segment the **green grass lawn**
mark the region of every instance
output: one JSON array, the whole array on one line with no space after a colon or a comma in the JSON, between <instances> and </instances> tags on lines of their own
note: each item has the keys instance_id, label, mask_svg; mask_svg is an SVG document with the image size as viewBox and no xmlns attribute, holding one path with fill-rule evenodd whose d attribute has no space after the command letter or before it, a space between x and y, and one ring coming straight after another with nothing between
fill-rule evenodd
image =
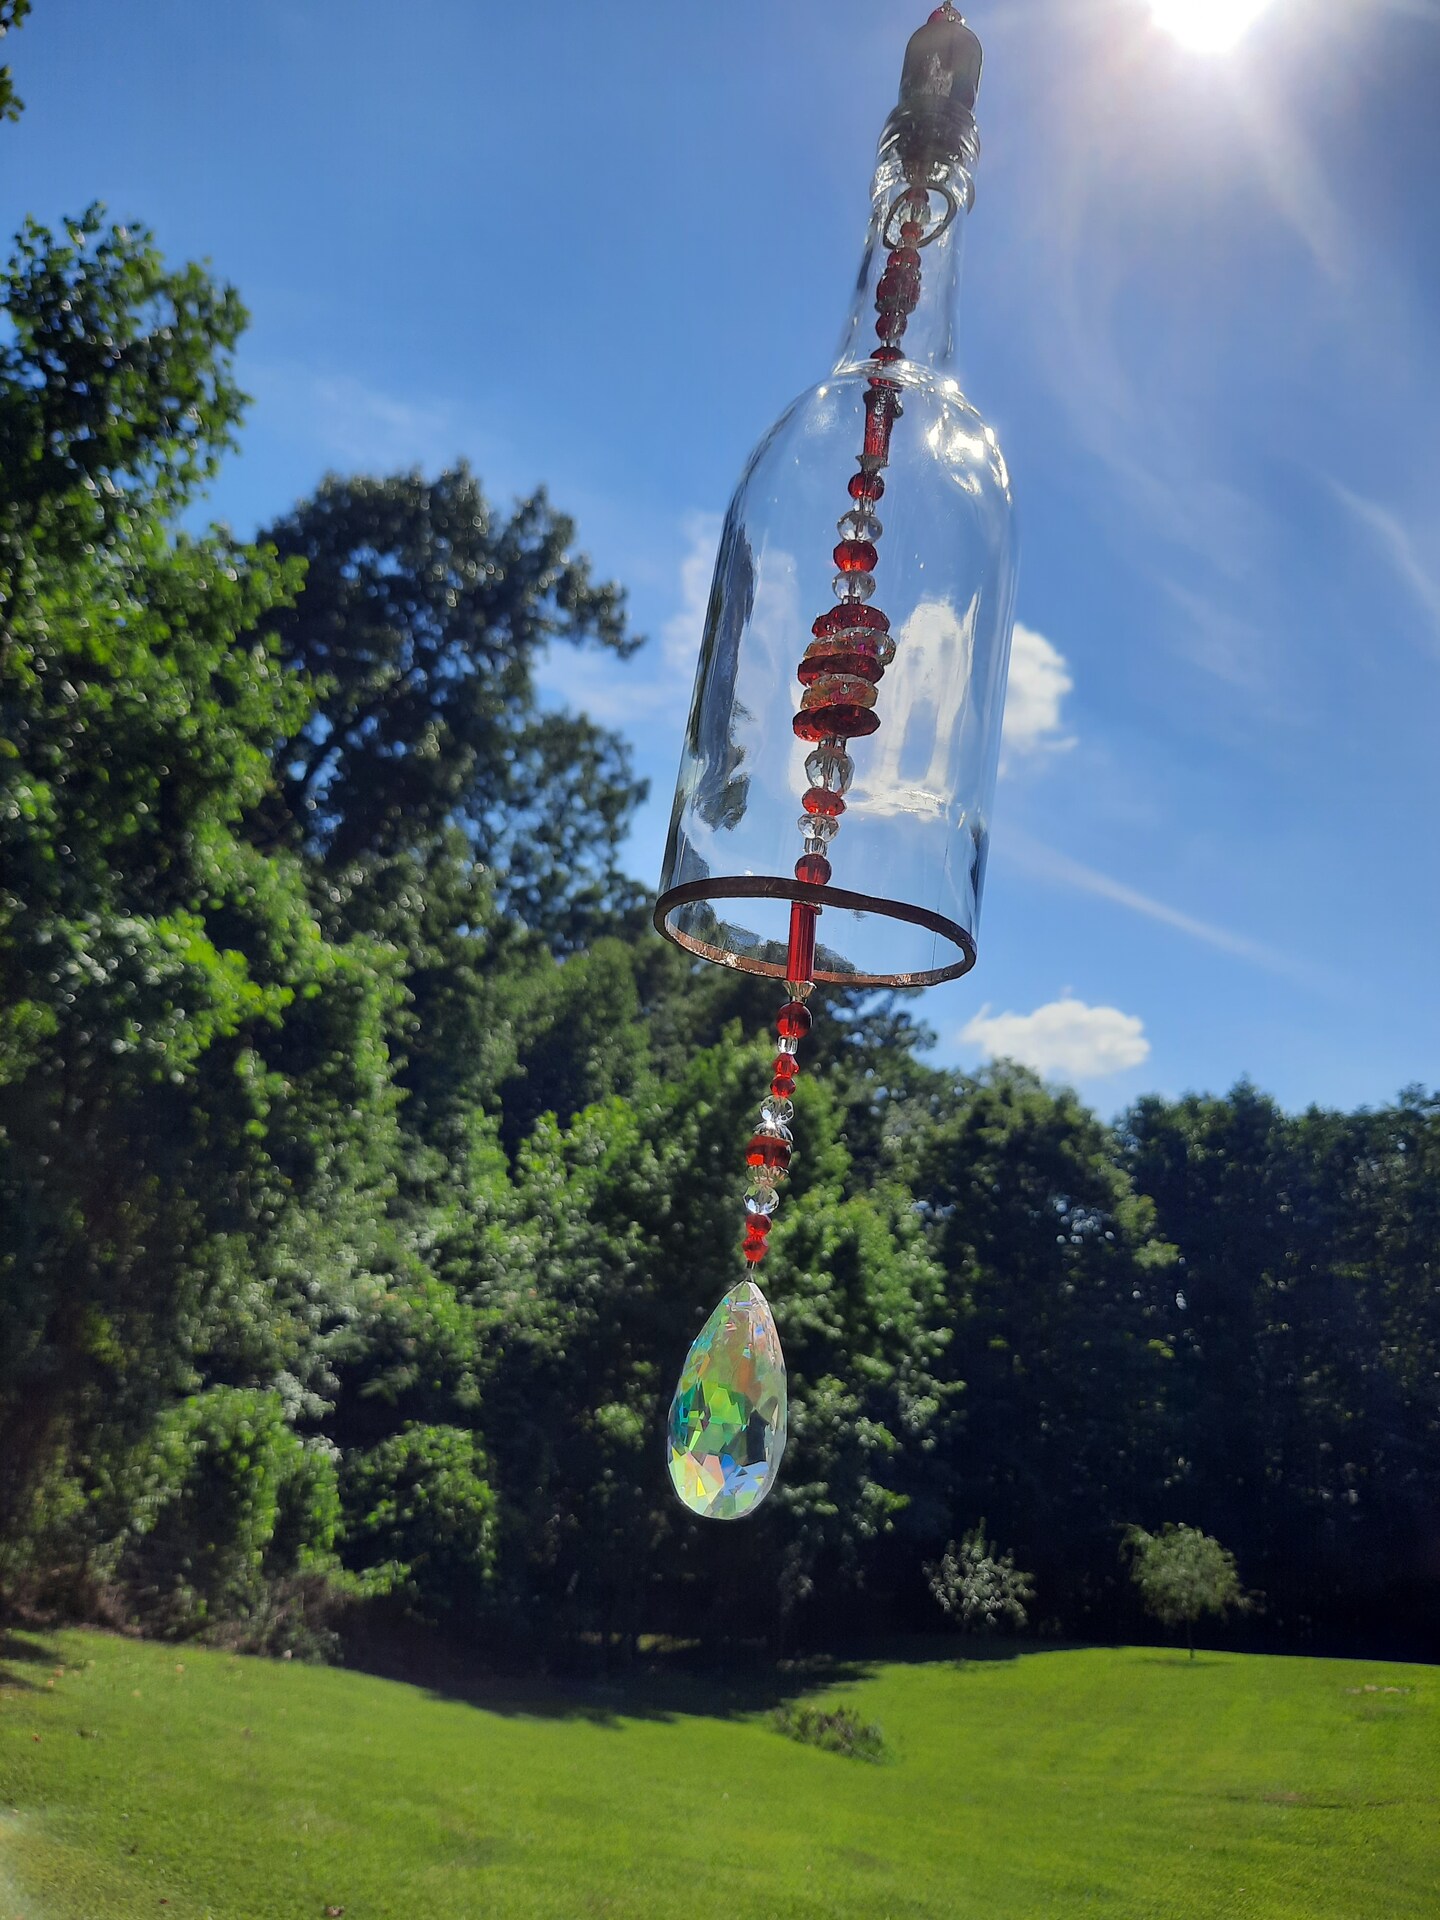
<instances>
[{"instance_id":1,"label":"green grass lawn","mask_svg":"<svg viewBox=\"0 0 1440 1920\"><path fill-rule=\"evenodd\" d=\"M13 1637L0 1648L0 1920L98 1920L165 1913L179 1920L300 1920L342 1907L348 1920L601 1915L778 1920L780 1916L1002 1920L1102 1915L1131 1920L1406 1920L1440 1915L1440 1669L1207 1654L1194 1661L1150 1649L1055 1651L971 1663L887 1664L851 1672L827 1693L883 1727L891 1758L875 1766L793 1744L718 1685L561 1690L471 1704L360 1674L67 1633Z\"/></svg>"}]
</instances>

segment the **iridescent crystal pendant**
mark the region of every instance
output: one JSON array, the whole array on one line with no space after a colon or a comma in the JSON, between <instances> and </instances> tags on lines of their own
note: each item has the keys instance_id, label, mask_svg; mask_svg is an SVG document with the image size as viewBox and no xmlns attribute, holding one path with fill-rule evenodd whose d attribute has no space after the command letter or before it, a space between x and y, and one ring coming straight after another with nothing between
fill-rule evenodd
<instances>
[{"instance_id":1,"label":"iridescent crystal pendant","mask_svg":"<svg viewBox=\"0 0 1440 1920\"><path fill-rule=\"evenodd\" d=\"M787 1438L787 1391L783 1354L771 1309L759 1287L747 1279L726 1293L691 1347L671 1407L668 1426L668 1458L671 1481L684 1506L703 1518L730 1520L747 1516L766 1498L776 1480Z\"/></svg>"}]
</instances>

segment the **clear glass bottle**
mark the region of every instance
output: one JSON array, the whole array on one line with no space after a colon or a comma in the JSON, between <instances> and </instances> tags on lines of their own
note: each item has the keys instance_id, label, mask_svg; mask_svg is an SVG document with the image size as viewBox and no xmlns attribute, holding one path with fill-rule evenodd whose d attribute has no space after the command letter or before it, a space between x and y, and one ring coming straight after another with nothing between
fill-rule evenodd
<instances>
[{"instance_id":1,"label":"clear glass bottle","mask_svg":"<svg viewBox=\"0 0 1440 1920\"><path fill-rule=\"evenodd\" d=\"M954 977L972 966L1009 659L1016 557L1009 476L995 436L966 397L959 378L957 313L963 236L979 147L972 111L980 70L980 43L949 4L910 40L899 101L879 141L868 242L854 305L832 373L788 409L753 453L728 511L717 562L654 920L667 937L711 960L784 979L795 954L793 902L813 909L815 982L916 986Z\"/></svg>"}]
</instances>

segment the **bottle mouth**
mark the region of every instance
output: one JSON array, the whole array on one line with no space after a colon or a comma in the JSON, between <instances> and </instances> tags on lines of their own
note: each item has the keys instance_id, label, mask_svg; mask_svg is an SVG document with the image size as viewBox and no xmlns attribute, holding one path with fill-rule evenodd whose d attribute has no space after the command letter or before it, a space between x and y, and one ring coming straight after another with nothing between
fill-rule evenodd
<instances>
[{"instance_id":1,"label":"bottle mouth","mask_svg":"<svg viewBox=\"0 0 1440 1920\"><path fill-rule=\"evenodd\" d=\"M948 0L908 41L902 71L898 103L885 124L880 143L882 153L893 141L911 178L922 179L956 164L969 168L978 156L979 143L973 111L980 82L983 54L979 40Z\"/></svg>"}]
</instances>

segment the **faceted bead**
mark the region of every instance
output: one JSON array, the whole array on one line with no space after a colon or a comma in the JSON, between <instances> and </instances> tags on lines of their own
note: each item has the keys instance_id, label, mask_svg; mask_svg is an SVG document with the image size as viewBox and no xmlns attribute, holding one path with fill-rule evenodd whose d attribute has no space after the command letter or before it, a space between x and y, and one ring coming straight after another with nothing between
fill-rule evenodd
<instances>
[{"instance_id":1,"label":"faceted bead","mask_svg":"<svg viewBox=\"0 0 1440 1920\"><path fill-rule=\"evenodd\" d=\"M774 1063L774 1077L771 1084L771 1091L779 1097L787 1098L793 1095L795 1084L799 1069L798 1063L793 1057L786 1055L778 1055Z\"/></svg>"},{"instance_id":2,"label":"faceted bead","mask_svg":"<svg viewBox=\"0 0 1440 1920\"><path fill-rule=\"evenodd\" d=\"M914 248L907 245L891 250L888 256L888 266L895 268L910 268L918 273L921 263L920 253Z\"/></svg>"},{"instance_id":3,"label":"faceted bead","mask_svg":"<svg viewBox=\"0 0 1440 1920\"><path fill-rule=\"evenodd\" d=\"M832 586L837 598L842 601L855 602L869 601L875 590L875 582L873 574L867 571L840 571L833 577Z\"/></svg>"},{"instance_id":4,"label":"faceted bead","mask_svg":"<svg viewBox=\"0 0 1440 1920\"><path fill-rule=\"evenodd\" d=\"M798 1053L799 1045L798 1037L791 1035L781 1034L777 1041L777 1061L780 1056L788 1055L792 1057Z\"/></svg>"},{"instance_id":5,"label":"faceted bead","mask_svg":"<svg viewBox=\"0 0 1440 1920\"><path fill-rule=\"evenodd\" d=\"M815 821L803 820L799 823L803 831L806 831L806 836L802 844L802 851L807 854L813 853L824 854L828 853L828 839L821 837L806 829L813 828ZM787 980L787 987L791 984Z\"/></svg>"},{"instance_id":6,"label":"faceted bead","mask_svg":"<svg viewBox=\"0 0 1440 1920\"><path fill-rule=\"evenodd\" d=\"M805 762L805 773L813 787L822 787L833 793L845 793L850 787L854 773L854 761L841 748L825 746L808 756Z\"/></svg>"},{"instance_id":7,"label":"faceted bead","mask_svg":"<svg viewBox=\"0 0 1440 1920\"><path fill-rule=\"evenodd\" d=\"M832 871L830 862L823 855L813 854L805 854L797 862L795 868L795 877L803 883L813 885L826 885L830 879Z\"/></svg>"},{"instance_id":8,"label":"faceted bead","mask_svg":"<svg viewBox=\"0 0 1440 1920\"><path fill-rule=\"evenodd\" d=\"M749 1265L753 1267L757 1266L765 1259L768 1249L767 1243L762 1240L755 1241L747 1240L744 1244L742 1250L744 1258Z\"/></svg>"},{"instance_id":9,"label":"faceted bead","mask_svg":"<svg viewBox=\"0 0 1440 1920\"><path fill-rule=\"evenodd\" d=\"M883 533L883 524L866 508L849 510L837 523L837 529L845 539L876 541Z\"/></svg>"},{"instance_id":10,"label":"faceted bead","mask_svg":"<svg viewBox=\"0 0 1440 1920\"><path fill-rule=\"evenodd\" d=\"M875 636L860 633L838 640L815 641L809 645L797 669L797 678L805 687L825 675L858 675L875 685L883 674L874 645Z\"/></svg>"},{"instance_id":11,"label":"faceted bead","mask_svg":"<svg viewBox=\"0 0 1440 1920\"><path fill-rule=\"evenodd\" d=\"M844 573L855 574L872 572L878 561L878 553L875 547L866 540L842 540L833 551L834 562Z\"/></svg>"},{"instance_id":12,"label":"faceted bead","mask_svg":"<svg viewBox=\"0 0 1440 1920\"><path fill-rule=\"evenodd\" d=\"M802 795L802 805L807 813L817 817L833 819L845 811L845 802L842 796L813 786Z\"/></svg>"},{"instance_id":13,"label":"faceted bead","mask_svg":"<svg viewBox=\"0 0 1440 1920\"><path fill-rule=\"evenodd\" d=\"M905 334L908 326L907 316L903 312L887 310L881 312L876 323L876 334L886 345L891 345Z\"/></svg>"},{"instance_id":14,"label":"faceted bead","mask_svg":"<svg viewBox=\"0 0 1440 1920\"><path fill-rule=\"evenodd\" d=\"M697 1516L732 1521L753 1512L775 1485L787 1438L787 1394L784 1358L771 1309L759 1287L747 1278L727 1293L708 1320L688 1353L669 1413L667 1454L670 1478L681 1503Z\"/></svg>"},{"instance_id":15,"label":"faceted bead","mask_svg":"<svg viewBox=\"0 0 1440 1920\"><path fill-rule=\"evenodd\" d=\"M771 1217L763 1214L747 1214L745 1222L746 1237L764 1240L768 1238L773 1222Z\"/></svg>"},{"instance_id":16,"label":"faceted bead","mask_svg":"<svg viewBox=\"0 0 1440 1920\"><path fill-rule=\"evenodd\" d=\"M789 1099L770 1096L763 1101L761 1107L762 1118L777 1126L787 1126L794 1116L793 1102Z\"/></svg>"},{"instance_id":17,"label":"faceted bead","mask_svg":"<svg viewBox=\"0 0 1440 1920\"><path fill-rule=\"evenodd\" d=\"M789 1142L769 1133L758 1132L751 1138L746 1155L747 1164L754 1168L765 1169L764 1177L772 1181L783 1177L789 1166L792 1149Z\"/></svg>"},{"instance_id":18,"label":"faceted bead","mask_svg":"<svg viewBox=\"0 0 1440 1920\"><path fill-rule=\"evenodd\" d=\"M886 365L892 364L905 358L903 349L892 343L883 343L874 349L870 356L873 361Z\"/></svg>"},{"instance_id":19,"label":"faceted bead","mask_svg":"<svg viewBox=\"0 0 1440 1920\"><path fill-rule=\"evenodd\" d=\"M745 1206L748 1213L766 1215L773 1214L778 1204L778 1195L773 1185L767 1180L758 1178L745 1192Z\"/></svg>"},{"instance_id":20,"label":"faceted bead","mask_svg":"<svg viewBox=\"0 0 1440 1920\"><path fill-rule=\"evenodd\" d=\"M802 697L802 709L806 711L841 703L867 708L875 706L877 695L875 686L859 676L832 674L822 677L807 687Z\"/></svg>"},{"instance_id":21,"label":"faceted bead","mask_svg":"<svg viewBox=\"0 0 1440 1920\"><path fill-rule=\"evenodd\" d=\"M913 267L898 256L904 253L914 253L913 248L893 252L877 284L876 307L882 310L898 310L905 313L913 310L919 299L921 282L917 253Z\"/></svg>"},{"instance_id":22,"label":"faceted bead","mask_svg":"<svg viewBox=\"0 0 1440 1920\"><path fill-rule=\"evenodd\" d=\"M896 647L892 637L887 633L877 640L876 647L876 655L877 661L883 673L884 668L889 666L895 657Z\"/></svg>"},{"instance_id":23,"label":"faceted bead","mask_svg":"<svg viewBox=\"0 0 1440 1920\"><path fill-rule=\"evenodd\" d=\"M812 1025L812 1017L808 1009L803 1003L791 1001L782 1006L777 1016L776 1029L783 1039L791 1038L798 1039L809 1033Z\"/></svg>"},{"instance_id":24,"label":"faceted bead","mask_svg":"<svg viewBox=\"0 0 1440 1920\"><path fill-rule=\"evenodd\" d=\"M857 631L885 632L889 630L889 618L877 608L858 604L841 604L828 610L816 619L811 630L817 640L852 634Z\"/></svg>"},{"instance_id":25,"label":"faceted bead","mask_svg":"<svg viewBox=\"0 0 1440 1920\"><path fill-rule=\"evenodd\" d=\"M868 473L862 470L851 476L847 486L850 496L857 501L877 502L884 495L885 485L882 475L875 473Z\"/></svg>"},{"instance_id":26,"label":"faceted bead","mask_svg":"<svg viewBox=\"0 0 1440 1920\"><path fill-rule=\"evenodd\" d=\"M853 703L839 702L795 714L791 728L799 739L814 741L833 735L848 739L868 737L879 729L881 722L880 715L871 708Z\"/></svg>"}]
</instances>

